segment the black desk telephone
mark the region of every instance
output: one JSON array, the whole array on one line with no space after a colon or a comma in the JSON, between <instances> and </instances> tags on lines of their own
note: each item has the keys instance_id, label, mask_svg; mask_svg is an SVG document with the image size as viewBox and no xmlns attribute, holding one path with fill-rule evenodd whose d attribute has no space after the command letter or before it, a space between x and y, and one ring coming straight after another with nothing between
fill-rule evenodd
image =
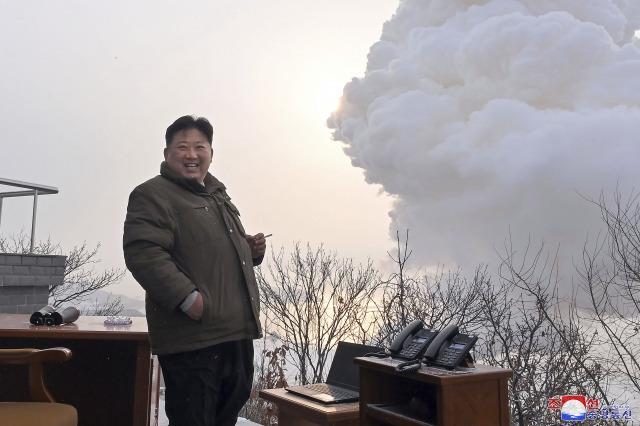
<instances>
[{"instance_id":1,"label":"black desk telephone","mask_svg":"<svg viewBox=\"0 0 640 426\"><path fill-rule=\"evenodd\" d=\"M388 349L392 357L409 361L416 361L420 360L427 365L438 366L452 369L460 365L465 359L477 341L477 336L459 333L458 325L451 324L440 332L424 328L423 323L419 320L415 320L402 330Z\"/></svg>"}]
</instances>

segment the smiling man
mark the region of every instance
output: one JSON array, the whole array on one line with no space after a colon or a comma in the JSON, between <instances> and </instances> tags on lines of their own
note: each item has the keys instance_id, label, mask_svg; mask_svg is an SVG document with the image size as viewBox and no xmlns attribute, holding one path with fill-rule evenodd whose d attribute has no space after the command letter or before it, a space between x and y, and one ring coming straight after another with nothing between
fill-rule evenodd
<instances>
[{"instance_id":1,"label":"smiling man","mask_svg":"<svg viewBox=\"0 0 640 426\"><path fill-rule=\"evenodd\" d=\"M135 188L130 195L124 229L123 246L126 265L146 293L146 314L152 350L158 357L166 385L165 408L171 426L218 426L235 425L240 410L249 397L253 378L253 340L263 335L259 319L259 295L253 267L262 261L267 246L263 234L247 235L241 223L238 209L233 205L224 185L208 172L213 156L212 143L213 129L209 121L202 117L182 116L168 127L165 136L164 162L160 166L160 174Z\"/></svg>"},{"instance_id":2,"label":"smiling man","mask_svg":"<svg viewBox=\"0 0 640 426\"><path fill-rule=\"evenodd\" d=\"M204 180L207 174L212 160L213 152L212 148L207 136L196 128L190 128L178 132L174 135L172 141L164 150L164 157L167 164L170 169L186 178L196 179L200 184L204 185Z\"/></svg>"}]
</instances>

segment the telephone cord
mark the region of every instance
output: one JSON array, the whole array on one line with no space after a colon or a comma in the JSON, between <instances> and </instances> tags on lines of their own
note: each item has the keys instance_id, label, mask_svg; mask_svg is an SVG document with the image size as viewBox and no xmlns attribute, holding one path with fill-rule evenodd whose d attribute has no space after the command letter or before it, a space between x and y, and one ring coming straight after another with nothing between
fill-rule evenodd
<instances>
[{"instance_id":1,"label":"telephone cord","mask_svg":"<svg viewBox=\"0 0 640 426\"><path fill-rule=\"evenodd\" d=\"M421 366L421 362L418 358L414 360L399 363L395 366L395 370L399 372L410 372L418 370Z\"/></svg>"}]
</instances>

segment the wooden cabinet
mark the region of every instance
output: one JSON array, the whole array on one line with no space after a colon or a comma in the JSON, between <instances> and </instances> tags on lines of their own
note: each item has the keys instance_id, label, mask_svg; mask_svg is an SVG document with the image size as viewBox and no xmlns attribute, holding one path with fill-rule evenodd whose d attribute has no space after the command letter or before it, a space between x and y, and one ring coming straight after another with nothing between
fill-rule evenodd
<instances>
[{"instance_id":1,"label":"wooden cabinet","mask_svg":"<svg viewBox=\"0 0 640 426\"><path fill-rule=\"evenodd\" d=\"M354 359L360 369L360 424L375 426L389 425L406 426L467 426L474 425L509 426L509 415L507 381L513 374L511 370L488 366L478 365L472 369L458 369L451 371L443 369L423 366L415 372L399 372L394 369L398 361L389 358L383 359L367 357Z\"/></svg>"},{"instance_id":2,"label":"wooden cabinet","mask_svg":"<svg viewBox=\"0 0 640 426\"><path fill-rule=\"evenodd\" d=\"M340 404L321 404L308 399L297 396L286 391L284 388L274 389L260 390L258 396L277 405L278 413L278 426L357 426L359 423L359 416L358 411L359 407L357 402Z\"/></svg>"},{"instance_id":3,"label":"wooden cabinet","mask_svg":"<svg viewBox=\"0 0 640 426\"><path fill-rule=\"evenodd\" d=\"M78 426L111 426L115 425L138 426L157 425L159 378L159 367L156 357L152 356L148 339L146 318L132 318L133 324L125 326L104 325L105 317L81 316L76 322L59 326L34 326L29 323L29 315L0 314L0 348L43 348L61 346L72 349L72 358L63 364L47 364L45 372L46 382L56 401L72 405L78 410ZM19 400L25 391L15 385L23 380L14 380L12 376L24 373L14 370L0 372L0 400Z\"/></svg>"}]
</instances>

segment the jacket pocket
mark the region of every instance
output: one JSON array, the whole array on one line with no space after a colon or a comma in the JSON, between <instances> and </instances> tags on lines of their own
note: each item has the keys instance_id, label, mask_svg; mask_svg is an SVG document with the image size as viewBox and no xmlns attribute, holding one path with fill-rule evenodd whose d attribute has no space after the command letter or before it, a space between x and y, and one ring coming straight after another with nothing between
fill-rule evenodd
<instances>
[{"instance_id":1,"label":"jacket pocket","mask_svg":"<svg viewBox=\"0 0 640 426\"><path fill-rule=\"evenodd\" d=\"M242 327L244 323L244 313L243 300L242 296L234 291L238 286L234 285L230 287L221 285L217 283L211 286L203 286L200 290L203 297L203 315L201 321L202 325L207 326L213 326L213 328L222 330L229 331L237 327Z\"/></svg>"},{"instance_id":2,"label":"jacket pocket","mask_svg":"<svg viewBox=\"0 0 640 426\"><path fill-rule=\"evenodd\" d=\"M212 296L209 288L203 285L199 285L199 290L201 294L203 299L203 303L202 316L199 323L206 324L210 324L215 321L214 317L215 311L213 304Z\"/></svg>"}]
</instances>

